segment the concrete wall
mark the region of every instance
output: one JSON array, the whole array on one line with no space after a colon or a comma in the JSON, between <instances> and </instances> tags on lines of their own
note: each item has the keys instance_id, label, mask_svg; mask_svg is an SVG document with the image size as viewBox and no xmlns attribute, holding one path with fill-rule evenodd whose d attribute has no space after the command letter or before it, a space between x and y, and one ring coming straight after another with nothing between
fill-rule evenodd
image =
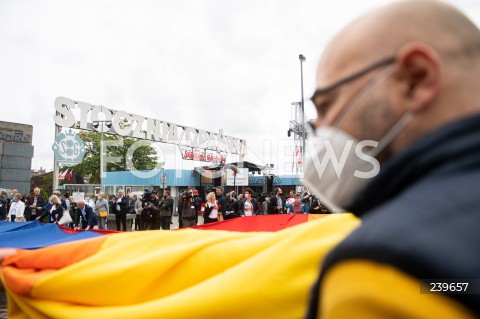
<instances>
[{"instance_id":1,"label":"concrete wall","mask_svg":"<svg viewBox=\"0 0 480 319\"><path fill-rule=\"evenodd\" d=\"M14 188L18 189L21 194L28 194L30 191L31 166L34 150L32 143L33 126L29 125L14 123L0 121L0 188L10 189Z\"/></svg>"}]
</instances>

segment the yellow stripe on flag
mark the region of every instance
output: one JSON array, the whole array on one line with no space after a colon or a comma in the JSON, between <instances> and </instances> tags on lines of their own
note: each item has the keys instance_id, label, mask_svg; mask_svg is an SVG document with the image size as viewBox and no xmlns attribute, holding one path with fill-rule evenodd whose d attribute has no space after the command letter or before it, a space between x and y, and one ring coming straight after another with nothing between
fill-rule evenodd
<instances>
[{"instance_id":1,"label":"yellow stripe on flag","mask_svg":"<svg viewBox=\"0 0 480 319\"><path fill-rule=\"evenodd\" d=\"M41 278L32 289L31 299L17 295L7 286L12 309L25 309L39 317L60 318L266 318L301 318L305 313L311 288L318 274L320 262L329 250L360 224L352 214L333 215L276 232L245 233L224 231L207 231L189 229L177 231L153 231L115 234L108 236L95 254ZM74 246L72 253L82 250L81 246ZM18 318L13 313L10 318Z\"/></svg>"}]
</instances>

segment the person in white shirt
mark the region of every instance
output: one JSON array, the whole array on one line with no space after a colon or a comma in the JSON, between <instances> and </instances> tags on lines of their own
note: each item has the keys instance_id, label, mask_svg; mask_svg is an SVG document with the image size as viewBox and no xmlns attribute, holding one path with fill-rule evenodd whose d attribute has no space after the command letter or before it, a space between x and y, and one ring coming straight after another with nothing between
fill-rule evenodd
<instances>
[{"instance_id":1,"label":"person in white shirt","mask_svg":"<svg viewBox=\"0 0 480 319\"><path fill-rule=\"evenodd\" d=\"M92 194L86 194L85 199L85 203L86 205L91 207L94 208L95 206L95 202L92 198Z\"/></svg>"},{"instance_id":2,"label":"person in white shirt","mask_svg":"<svg viewBox=\"0 0 480 319\"><path fill-rule=\"evenodd\" d=\"M68 193L64 193L62 196L64 200L66 205L65 210L69 212L70 210L70 206L71 206L69 198L69 194Z\"/></svg>"},{"instance_id":3,"label":"person in white shirt","mask_svg":"<svg viewBox=\"0 0 480 319\"><path fill-rule=\"evenodd\" d=\"M218 218L221 213L220 211L219 213L219 207L217 202L216 197L214 192L210 192L206 197L205 209L204 214L204 224L210 223L219 221L218 220Z\"/></svg>"},{"instance_id":4,"label":"person in white shirt","mask_svg":"<svg viewBox=\"0 0 480 319\"><path fill-rule=\"evenodd\" d=\"M9 213L6 220L10 219L13 222L24 222L25 220L24 215L25 207L25 203L21 201L22 197L23 196L19 192L14 195L15 199L14 203L13 200L10 207Z\"/></svg>"},{"instance_id":5,"label":"person in white shirt","mask_svg":"<svg viewBox=\"0 0 480 319\"><path fill-rule=\"evenodd\" d=\"M252 216L257 215L259 210L259 206L258 202L253 196L253 190L250 188L246 188L245 191L245 198L241 201L240 206L240 214L242 217L245 216Z\"/></svg>"}]
</instances>

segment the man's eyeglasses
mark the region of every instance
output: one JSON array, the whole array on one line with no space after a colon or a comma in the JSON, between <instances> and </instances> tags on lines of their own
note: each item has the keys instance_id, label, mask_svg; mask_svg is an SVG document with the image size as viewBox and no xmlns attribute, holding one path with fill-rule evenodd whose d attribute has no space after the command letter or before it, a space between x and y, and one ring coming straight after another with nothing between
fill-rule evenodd
<instances>
[{"instance_id":1,"label":"man's eyeglasses","mask_svg":"<svg viewBox=\"0 0 480 319\"><path fill-rule=\"evenodd\" d=\"M372 64L365 68L330 85L324 88L317 89L311 98L311 100L316 107L318 107L318 97L319 97L336 89L365 75L381 67L394 63L397 57L393 56L391 57L385 58Z\"/></svg>"}]
</instances>

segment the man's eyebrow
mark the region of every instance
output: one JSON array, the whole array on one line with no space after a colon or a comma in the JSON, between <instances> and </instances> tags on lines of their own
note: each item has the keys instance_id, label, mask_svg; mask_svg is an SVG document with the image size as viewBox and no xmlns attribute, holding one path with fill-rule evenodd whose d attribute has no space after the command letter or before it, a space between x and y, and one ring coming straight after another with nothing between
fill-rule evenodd
<instances>
[{"instance_id":1,"label":"man's eyebrow","mask_svg":"<svg viewBox=\"0 0 480 319\"><path fill-rule=\"evenodd\" d=\"M381 60L371 65L364 69L359 71L328 86L324 88L320 88L316 90L311 98L312 101L318 97L327 93L349 82L361 77L366 74L379 67L393 63L397 59L394 55L393 57L389 57Z\"/></svg>"}]
</instances>

